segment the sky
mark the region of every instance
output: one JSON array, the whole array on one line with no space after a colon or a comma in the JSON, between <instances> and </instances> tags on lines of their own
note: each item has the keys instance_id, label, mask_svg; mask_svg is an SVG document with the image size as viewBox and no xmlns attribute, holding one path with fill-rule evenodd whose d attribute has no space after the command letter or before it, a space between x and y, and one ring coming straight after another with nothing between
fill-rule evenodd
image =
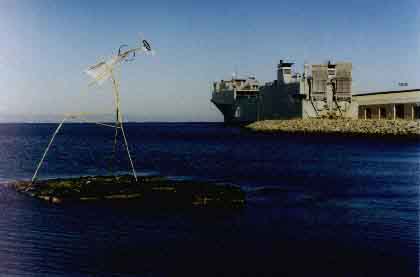
<instances>
[{"instance_id":1,"label":"sky","mask_svg":"<svg viewBox=\"0 0 420 277\"><path fill-rule=\"evenodd\" d=\"M327 61L351 61L353 65L353 92L364 92L401 89L398 82L408 82L408 88L420 88L420 2L416 0L389 1L385 0L321 1L306 0L294 1L223 1L219 0L207 1L63 1L19 1L0 0L0 121L56 120L64 113L86 112L96 114L111 114L113 110L113 99L110 82L98 87L88 88L89 78L83 72L87 67L116 53L120 45L138 46L140 34L150 41L156 52L156 56L139 56L134 62L122 64L118 74L121 81L121 106L126 119L132 121L223 121L222 115L210 102L212 81L230 78L234 72L243 77L253 73L262 83L276 79L276 66L280 59L296 62L295 71L302 71L304 63L321 63Z\"/></svg>"}]
</instances>

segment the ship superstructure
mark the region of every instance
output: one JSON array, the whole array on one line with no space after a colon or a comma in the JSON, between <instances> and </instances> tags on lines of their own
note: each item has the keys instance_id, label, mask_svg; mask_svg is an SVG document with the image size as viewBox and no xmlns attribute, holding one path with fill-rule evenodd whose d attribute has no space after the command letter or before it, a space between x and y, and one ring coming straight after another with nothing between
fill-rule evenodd
<instances>
[{"instance_id":1,"label":"ship superstructure","mask_svg":"<svg viewBox=\"0 0 420 277\"><path fill-rule=\"evenodd\" d=\"M264 119L298 118L319 117L354 117L357 113L357 105L352 102L352 93L351 89L352 77L351 75L352 63L343 62L334 64L330 62L323 64L304 65L304 73L293 72L293 63L280 60L277 69L277 80L266 84L261 87L261 114Z\"/></svg>"},{"instance_id":2,"label":"ship superstructure","mask_svg":"<svg viewBox=\"0 0 420 277\"><path fill-rule=\"evenodd\" d=\"M351 85L352 81L351 72L352 67L351 63L330 63L309 65L305 64L303 73L294 72L293 63L280 60L277 69L277 79L260 86L258 81L253 77L246 79L231 78L233 80L216 82L213 85L212 101L223 114L226 123L241 123L267 119L305 118L312 117L357 117L357 105L352 100Z\"/></svg>"},{"instance_id":3,"label":"ship superstructure","mask_svg":"<svg viewBox=\"0 0 420 277\"><path fill-rule=\"evenodd\" d=\"M255 121L258 116L257 112L260 102L260 86L258 80L253 76L246 78L238 78L234 77L230 80L222 80L219 82L214 82L213 85L212 99L211 100L222 113L226 123L242 123Z\"/></svg>"}]
</instances>

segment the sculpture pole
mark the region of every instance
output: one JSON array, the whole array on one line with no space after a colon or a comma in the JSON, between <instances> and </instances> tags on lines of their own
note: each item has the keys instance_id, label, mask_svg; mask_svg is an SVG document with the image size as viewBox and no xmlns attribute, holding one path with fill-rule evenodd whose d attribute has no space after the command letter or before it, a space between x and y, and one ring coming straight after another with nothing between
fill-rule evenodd
<instances>
[{"instance_id":1,"label":"sculpture pole","mask_svg":"<svg viewBox=\"0 0 420 277\"><path fill-rule=\"evenodd\" d=\"M114 154L115 152L117 139L118 129L119 127L123 136L124 143L128 156L133 174L134 177L137 182L137 176L131 156L129 149L127 140L125 134L123 125L122 116L120 109L120 108L119 86L116 80L112 68L111 70L111 78L113 85L114 96L115 100L116 118L115 126L114 147Z\"/></svg>"}]
</instances>

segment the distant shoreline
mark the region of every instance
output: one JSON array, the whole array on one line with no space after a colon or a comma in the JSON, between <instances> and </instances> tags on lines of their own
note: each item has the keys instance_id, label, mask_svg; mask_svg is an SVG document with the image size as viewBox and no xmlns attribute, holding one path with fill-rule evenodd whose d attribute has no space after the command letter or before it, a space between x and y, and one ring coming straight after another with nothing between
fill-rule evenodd
<instances>
[{"instance_id":1,"label":"distant shoreline","mask_svg":"<svg viewBox=\"0 0 420 277\"><path fill-rule=\"evenodd\" d=\"M420 138L420 121L398 120L363 120L341 119L293 119L289 120L267 120L255 122L245 126L246 129L258 133L279 133L314 134L332 134L354 136L368 136L387 137L391 136L396 137L409 137Z\"/></svg>"}]
</instances>

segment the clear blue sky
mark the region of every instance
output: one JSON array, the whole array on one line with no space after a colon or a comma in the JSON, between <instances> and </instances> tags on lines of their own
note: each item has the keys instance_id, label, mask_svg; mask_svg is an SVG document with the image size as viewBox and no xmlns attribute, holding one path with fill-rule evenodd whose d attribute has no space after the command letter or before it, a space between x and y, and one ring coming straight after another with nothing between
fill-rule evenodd
<instances>
[{"instance_id":1,"label":"clear blue sky","mask_svg":"<svg viewBox=\"0 0 420 277\"><path fill-rule=\"evenodd\" d=\"M408 82L410 88L420 88L420 2L415 0L389 1L385 0L323 1L302 0L298 1L159 1L12 1L2 0L0 5L0 115L4 118L9 114L33 116L62 114L68 112L112 113L112 96L109 84L100 89L87 90L88 77L81 73L85 68L98 61L100 57L109 57L124 43L134 46L138 41L138 33L142 32L151 41L157 52L156 57L140 57L133 63L123 65L121 73L122 107L129 119L143 121L222 121L222 116L210 102L210 85L212 81L230 77L233 71L237 70L239 74L255 74L261 81L269 81L275 78L275 68L280 58L296 61L298 71L302 70L303 62L316 63L331 59L335 61L351 61L353 65L353 91L371 91L385 89L399 89L398 82Z\"/></svg>"}]
</instances>

